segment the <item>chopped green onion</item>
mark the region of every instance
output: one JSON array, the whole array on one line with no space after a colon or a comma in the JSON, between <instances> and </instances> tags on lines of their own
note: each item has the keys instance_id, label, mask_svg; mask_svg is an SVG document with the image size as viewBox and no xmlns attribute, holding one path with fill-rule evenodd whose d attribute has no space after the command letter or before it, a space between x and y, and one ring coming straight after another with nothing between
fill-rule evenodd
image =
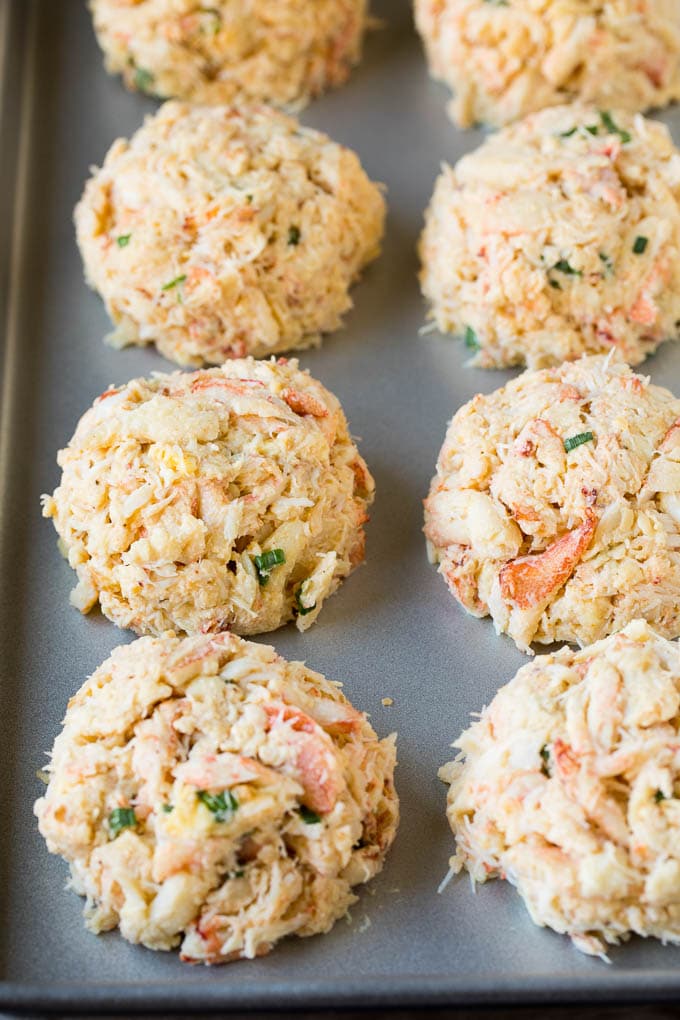
<instances>
[{"instance_id":1,"label":"chopped green onion","mask_svg":"<svg viewBox=\"0 0 680 1020\"><path fill-rule=\"evenodd\" d=\"M479 350L481 346L475 331L472 327L466 325L464 336L464 342L466 347L473 350Z\"/></svg>"},{"instance_id":2,"label":"chopped green onion","mask_svg":"<svg viewBox=\"0 0 680 1020\"><path fill-rule=\"evenodd\" d=\"M598 125L588 125L590 126L585 126L585 130L590 134L595 136L599 133L599 129Z\"/></svg>"},{"instance_id":3,"label":"chopped green onion","mask_svg":"<svg viewBox=\"0 0 680 1020\"><path fill-rule=\"evenodd\" d=\"M216 795L211 794L203 790L197 792L197 798L214 814L216 822L227 822L231 820L238 807L238 801L234 794L229 790L225 790Z\"/></svg>"},{"instance_id":4,"label":"chopped green onion","mask_svg":"<svg viewBox=\"0 0 680 1020\"><path fill-rule=\"evenodd\" d=\"M299 227L294 225L289 228L288 235L288 240L287 242L289 246L297 246L300 240L301 234Z\"/></svg>"},{"instance_id":5,"label":"chopped green onion","mask_svg":"<svg viewBox=\"0 0 680 1020\"><path fill-rule=\"evenodd\" d=\"M125 248L129 243L132 235L129 233L125 235L120 235L117 239L117 244L119 248Z\"/></svg>"},{"instance_id":6,"label":"chopped green onion","mask_svg":"<svg viewBox=\"0 0 680 1020\"><path fill-rule=\"evenodd\" d=\"M562 290L561 284L556 280L549 278L549 284L553 289Z\"/></svg>"},{"instance_id":7,"label":"chopped green onion","mask_svg":"<svg viewBox=\"0 0 680 1020\"><path fill-rule=\"evenodd\" d=\"M603 126L609 133L618 135L624 145L630 142L632 138L631 134L627 131L620 129L616 124L608 111L600 111L600 116Z\"/></svg>"},{"instance_id":8,"label":"chopped green onion","mask_svg":"<svg viewBox=\"0 0 680 1020\"><path fill-rule=\"evenodd\" d=\"M238 869L227 874L229 879L235 879L242 878L245 873L245 869Z\"/></svg>"},{"instance_id":9,"label":"chopped green onion","mask_svg":"<svg viewBox=\"0 0 680 1020\"><path fill-rule=\"evenodd\" d=\"M167 291L174 288L185 281L187 278L186 274L182 274L163 285L161 289L164 291Z\"/></svg>"},{"instance_id":10,"label":"chopped green onion","mask_svg":"<svg viewBox=\"0 0 680 1020\"><path fill-rule=\"evenodd\" d=\"M657 804L666 799L667 799L661 790L658 788L654 795L654 799Z\"/></svg>"},{"instance_id":11,"label":"chopped green onion","mask_svg":"<svg viewBox=\"0 0 680 1020\"><path fill-rule=\"evenodd\" d=\"M568 138L574 135L577 130L576 125L570 129L562 132L561 131L559 137Z\"/></svg>"},{"instance_id":12,"label":"chopped green onion","mask_svg":"<svg viewBox=\"0 0 680 1020\"><path fill-rule=\"evenodd\" d=\"M632 250L634 254L638 255L644 253L647 247L649 239L644 236L640 235L636 237Z\"/></svg>"},{"instance_id":13,"label":"chopped green onion","mask_svg":"<svg viewBox=\"0 0 680 1020\"><path fill-rule=\"evenodd\" d=\"M611 258L607 254L603 253L599 253L599 257L605 268L609 272L613 272L613 262Z\"/></svg>"},{"instance_id":14,"label":"chopped green onion","mask_svg":"<svg viewBox=\"0 0 680 1020\"><path fill-rule=\"evenodd\" d=\"M581 276L582 274L581 270L574 269L566 259L560 259L552 268L567 275Z\"/></svg>"},{"instance_id":15,"label":"chopped green onion","mask_svg":"<svg viewBox=\"0 0 680 1020\"><path fill-rule=\"evenodd\" d=\"M305 824L316 824L321 822L321 816L315 812L303 805L301 805L298 810L301 817Z\"/></svg>"},{"instance_id":16,"label":"chopped green onion","mask_svg":"<svg viewBox=\"0 0 680 1020\"><path fill-rule=\"evenodd\" d=\"M134 86L140 91L148 93L153 85L155 79L152 73L142 68L136 68L134 76Z\"/></svg>"},{"instance_id":17,"label":"chopped green onion","mask_svg":"<svg viewBox=\"0 0 680 1020\"><path fill-rule=\"evenodd\" d=\"M172 804L166 803L162 805L161 809L164 814L168 814L172 812L174 810L174 806Z\"/></svg>"},{"instance_id":18,"label":"chopped green onion","mask_svg":"<svg viewBox=\"0 0 680 1020\"><path fill-rule=\"evenodd\" d=\"M301 600L303 592L303 584L295 591L295 600L298 614L302 616L306 615L311 612L316 608L316 602L310 606L305 606Z\"/></svg>"},{"instance_id":19,"label":"chopped green onion","mask_svg":"<svg viewBox=\"0 0 680 1020\"><path fill-rule=\"evenodd\" d=\"M548 767L550 760L550 752L547 744L544 744L541 748L539 753L543 761L541 772L545 775L549 777L550 773Z\"/></svg>"},{"instance_id":20,"label":"chopped green onion","mask_svg":"<svg viewBox=\"0 0 680 1020\"><path fill-rule=\"evenodd\" d=\"M260 555L255 555L252 557L257 573L258 579L260 586L264 586L268 582L272 569L276 566L285 563L285 555L284 550L280 548L276 548L265 552Z\"/></svg>"},{"instance_id":21,"label":"chopped green onion","mask_svg":"<svg viewBox=\"0 0 680 1020\"><path fill-rule=\"evenodd\" d=\"M593 441L594 437L592 431L588 431L583 433L575 435L564 440L564 447L566 452L569 452L579 446L588 442Z\"/></svg>"},{"instance_id":22,"label":"chopped green onion","mask_svg":"<svg viewBox=\"0 0 680 1020\"><path fill-rule=\"evenodd\" d=\"M110 813L108 821L109 827L113 838L117 837L122 830L137 826L137 819L133 808L128 807L126 808L116 808Z\"/></svg>"}]
</instances>

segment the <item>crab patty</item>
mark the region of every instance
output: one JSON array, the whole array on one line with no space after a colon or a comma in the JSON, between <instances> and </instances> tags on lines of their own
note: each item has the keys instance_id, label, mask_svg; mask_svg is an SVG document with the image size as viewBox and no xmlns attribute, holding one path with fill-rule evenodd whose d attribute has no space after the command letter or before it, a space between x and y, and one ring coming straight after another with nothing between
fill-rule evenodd
<instances>
[{"instance_id":1,"label":"crab patty","mask_svg":"<svg viewBox=\"0 0 680 1020\"><path fill-rule=\"evenodd\" d=\"M44 498L44 515L53 518L63 549L79 578L71 600L85 613L99 601L103 612L117 625L153 635L171 629L188 633L230 630L246 635L272 630L295 618L301 631L314 622L324 601L363 558L365 522L375 483L349 434L338 399L293 362L262 362L246 359L195 373L158 374L103 393L82 418L69 445L57 456L63 475L54 495Z\"/></svg>"},{"instance_id":2,"label":"crab patty","mask_svg":"<svg viewBox=\"0 0 680 1020\"><path fill-rule=\"evenodd\" d=\"M455 93L448 112L461 127L481 122L500 126L536 110L577 99L607 107L620 107L634 112L663 106L680 97L680 7L672 0L513 0L415 0L416 23L425 45L432 76L445 82Z\"/></svg>"},{"instance_id":3,"label":"crab patty","mask_svg":"<svg viewBox=\"0 0 680 1020\"><path fill-rule=\"evenodd\" d=\"M676 642L668 642L639 619L611 637L577 652L567 649L535 659L502 688L477 720L455 742L459 757L440 771L440 777L449 784L447 815L458 845L451 863L454 873L465 867L476 883L502 875L517 887L535 923L570 935L578 949L596 956L633 933L680 943L680 651Z\"/></svg>"},{"instance_id":4,"label":"crab patty","mask_svg":"<svg viewBox=\"0 0 680 1020\"><path fill-rule=\"evenodd\" d=\"M342 85L359 59L367 19L366 0L241 0L93 0L89 0L96 32L109 73L120 73L128 88L165 98L177 98L206 103L223 103L244 99L300 106L326 88Z\"/></svg>"},{"instance_id":5,"label":"crab patty","mask_svg":"<svg viewBox=\"0 0 680 1020\"><path fill-rule=\"evenodd\" d=\"M422 289L440 331L463 334L483 368L522 365L538 369L586 354L616 350L631 364L638 364L664 340L677 337L680 318L680 155L663 124L581 106L568 106L541 112L493 136L453 168L445 166L436 184L420 244Z\"/></svg>"},{"instance_id":6,"label":"crab patty","mask_svg":"<svg viewBox=\"0 0 680 1020\"><path fill-rule=\"evenodd\" d=\"M342 315L352 306L348 290L364 265L379 254L385 207L380 189L367 178L356 154L291 118L265 107L208 107L169 102L147 120L129 141L120 139L113 144L101 169L95 169L75 212L76 231L88 283L99 293L116 328L110 340L116 345L155 343L162 354L178 363L197 366L249 355L260 356L317 343L320 334L340 328Z\"/></svg>"},{"instance_id":7,"label":"crab patty","mask_svg":"<svg viewBox=\"0 0 680 1020\"><path fill-rule=\"evenodd\" d=\"M183 638L168 634L159 639L143 638L115 650L71 700L48 767L49 786L34 808L49 850L69 862L73 888L86 898L86 924L95 933L117 927L126 940L165 951L180 944L184 961L216 963L262 955L286 934L310 935L328 930L356 898L351 888L372 878L380 869L398 823L398 803L393 784L395 737L379 741L364 715L353 708L336 685L299 663L282 660L273 649L226 634Z\"/></svg>"},{"instance_id":8,"label":"crab patty","mask_svg":"<svg viewBox=\"0 0 680 1020\"><path fill-rule=\"evenodd\" d=\"M425 507L425 530L431 555L456 599L474 616L491 615L498 632L508 633L520 648L528 651L530 643L562 641L584 645L619 630L634 618L643 617L668 639L680 636L680 399L606 356L593 356L553 369L527 372L488 396L478 395L456 413L449 427Z\"/></svg>"}]
</instances>

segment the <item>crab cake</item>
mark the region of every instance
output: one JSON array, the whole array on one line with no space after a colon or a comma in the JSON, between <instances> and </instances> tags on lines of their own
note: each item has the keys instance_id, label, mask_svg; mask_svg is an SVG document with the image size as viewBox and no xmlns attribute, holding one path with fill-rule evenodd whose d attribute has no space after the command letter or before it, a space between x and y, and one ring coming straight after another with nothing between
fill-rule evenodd
<instances>
[{"instance_id":1,"label":"crab cake","mask_svg":"<svg viewBox=\"0 0 680 1020\"><path fill-rule=\"evenodd\" d=\"M86 923L95 933L118 926L124 939L165 951L181 944L182 960L215 963L262 955L287 934L305 936L327 931L357 898L351 889L379 873L398 824L398 803L393 784L395 736L380 741L364 715L354 709L335 684L297 662L286 662L270 648L226 634L179 639L171 633L118 647L72 699L52 753L47 791L34 807L47 847L70 863L73 888L86 898Z\"/></svg>"},{"instance_id":2,"label":"crab cake","mask_svg":"<svg viewBox=\"0 0 680 1020\"><path fill-rule=\"evenodd\" d=\"M680 317L680 156L665 126L638 116L615 115L582 106L568 106L542 112L489 138L479 149L461 159L454 169L445 165L436 185L420 244L422 289L440 331L464 334L468 345L477 351L476 364L486 367L521 365L536 368L615 348L630 364L638 364L664 340L677 337Z\"/></svg>"},{"instance_id":3,"label":"crab cake","mask_svg":"<svg viewBox=\"0 0 680 1020\"><path fill-rule=\"evenodd\" d=\"M230 630L244 635L270 631L295 618L300 631L314 623L324 601L364 557L364 524L374 491L373 479L351 438L339 401L294 362L245 359L195 373L158 374L103 393L82 418L68 447L60 452L61 482L52 497L44 497L44 515L53 518L64 551L79 578L71 601L85 613L99 601L103 613L117 625L157 635L169 629L191 633Z\"/></svg>"},{"instance_id":4,"label":"crab cake","mask_svg":"<svg viewBox=\"0 0 680 1020\"><path fill-rule=\"evenodd\" d=\"M642 616L667 638L680 636L680 399L606 356L592 356L553 370L529 371L488 396L479 395L459 410L449 426L427 501L425 530L431 554L457 600L474 616L491 615L498 632L509 633L520 649L528 650L530 643L562 641L584 645L615 632L632 620Z\"/></svg>"},{"instance_id":5,"label":"crab cake","mask_svg":"<svg viewBox=\"0 0 680 1020\"><path fill-rule=\"evenodd\" d=\"M680 4L672 0L494 0L415 0L416 24L424 42L432 76L445 82L455 94L448 111L458 125L466 127L478 121L500 126L539 109L575 99L637 111L663 106L680 97Z\"/></svg>"},{"instance_id":6,"label":"crab cake","mask_svg":"<svg viewBox=\"0 0 680 1020\"><path fill-rule=\"evenodd\" d=\"M127 87L164 98L174 97L212 104L245 99L300 106L326 88L342 85L360 57L362 40L367 21L367 0L188 0L90 0L96 34L110 73L121 73Z\"/></svg>"},{"instance_id":7,"label":"crab cake","mask_svg":"<svg viewBox=\"0 0 680 1020\"><path fill-rule=\"evenodd\" d=\"M522 668L455 743L461 754L440 770L440 777L449 784L447 815L458 846L451 863L453 873L466 867L475 882L502 875L518 888L535 923L569 935L579 950L596 955L633 933L680 943L680 651L677 643L665 640L639 619L618 633L576 653L568 649L540 657Z\"/></svg>"},{"instance_id":8,"label":"crab cake","mask_svg":"<svg viewBox=\"0 0 680 1020\"><path fill-rule=\"evenodd\" d=\"M100 293L116 328L111 340L116 345L155 343L163 355L181 364L221 363L230 357L260 356L317 343L320 333L337 329L350 305L349 287L364 265L378 255L386 207L379 188L368 179L354 153L292 119L268 108L203 107L171 102L147 120L129 141L120 139L113 144L101 169L95 169L75 212L76 232L89 284Z\"/></svg>"}]
</instances>

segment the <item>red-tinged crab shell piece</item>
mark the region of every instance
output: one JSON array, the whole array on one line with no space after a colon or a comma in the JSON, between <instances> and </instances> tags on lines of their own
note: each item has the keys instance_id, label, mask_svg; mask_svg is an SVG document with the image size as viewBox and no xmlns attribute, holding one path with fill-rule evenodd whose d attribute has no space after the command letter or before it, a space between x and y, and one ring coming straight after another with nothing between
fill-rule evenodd
<instances>
[{"instance_id":1,"label":"red-tinged crab shell piece","mask_svg":"<svg viewBox=\"0 0 680 1020\"><path fill-rule=\"evenodd\" d=\"M504 600L514 604L523 610L535 608L566 582L589 546L598 524L598 516L588 508L585 521L578 527L560 538L539 554L520 557L507 564L500 572L499 578L501 594Z\"/></svg>"}]
</instances>

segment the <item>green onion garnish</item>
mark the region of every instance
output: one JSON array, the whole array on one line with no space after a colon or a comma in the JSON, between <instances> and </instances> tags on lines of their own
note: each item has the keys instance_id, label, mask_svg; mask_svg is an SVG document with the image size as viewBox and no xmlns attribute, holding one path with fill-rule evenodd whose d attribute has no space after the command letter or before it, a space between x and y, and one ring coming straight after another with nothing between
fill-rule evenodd
<instances>
[{"instance_id":1,"label":"green onion garnish","mask_svg":"<svg viewBox=\"0 0 680 1020\"><path fill-rule=\"evenodd\" d=\"M131 828L137 826L137 819L133 808L128 807L126 808L116 808L110 813L108 821L109 827L113 838L117 837L120 832L126 828Z\"/></svg>"},{"instance_id":2,"label":"green onion garnish","mask_svg":"<svg viewBox=\"0 0 680 1020\"><path fill-rule=\"evenodd\" d=\"M186 274L182 274L163 285L161 289L164 291L167 291L174 288L185 281L187 278Z\"/></svg>"},{"instance_id":3,"label":"green onion garnish","mask_svg":"<svg viewBox=\"0 0 680 1020\"><path fill-rule=\"evenodd\" d=\"M234 794L230 790L225 790L215 796L206 791L197 791L197 798L214 814L216 822L227 822L231 820L238 807L238 801Z\"/></svg>"},{"instance_id":4,"label":"green onion garnish","mask_svg":"<svg viewBox=\"0 0 680 1020\"><path fill-rule=\"evenodd\" d=\"M288 245L295 246L299 243L301 235L300 229L294 225L289 228L288 235Z\"/></svg>"},{"instance_id":5,"label":"green onion garnish","mask_svg":"<svg viewBox=\"0 0 680 1020\"><path fill-rule=\"evenodd\" d=\"M271 571L276 566L285 563L285 555L284 550L280 548L276 548L265 552L260 555L255 555L252 557L257 573L259 583L262 587L268 582Z\"/></svg>"},{"instance_id":6,"label":"green onion garnish","mask_svg":"<svg viewBox=\"0 0 680 1020\"><path fill-rule=\"evenodd\" d=\"M124 248L129 244L131 237L131 233L125 235L121 235L118 237L116 242L119 248Z\"/></svg>"},{"instance_id":7,"label":"green onion garnish","mask_svg":"<svg viewBox=\"0 0 680 1020\"><path fill-rule=\"evenodd\" d=\"M560 259L553 267L553 269L561 272L567 275L581 276L582 274L581 270L574 269L566 259Z\"/></svg>"},{"instance_id":8,"label":"green onion garnish","mask_svg":"<svg viewBox=\"0 0 680 1020\"><path fill-rule=\"evenodd\" d=\"M564 447L566 452L569 452L579 446L588 442L593 441L594 437L591 431L586 432L575 435L564 440Z\"/></svg>"},{"instance_id":9,"label":"green onion garnish","mask_svg":"<svg viewBox=\"0 0 680 1020\"><path fill-rule=\"evenodd\" d=\"M466 326L464 334L464 342L466 347L473 350L479 350L481 345L480 344L475 330L470 326Z\"/></svg>"},{"instance_id":10,"label":"green onion garnish","mask_svg":"<svg viewBox=\"0 0 680 1020\"><path fill-rule=\"evenodd\" d=\"M632 138L631 134L627 131L620 129L616 124L608 111L600 111L600 116L603 126L609 133L618 135L623 144L629 143Z\"/></svg>"},{"instance_id":11,"label":"green onion garnish","mask_svg":"<svg viewBox=\"0 0 680 1020\"><path fill-rule=\"evenodd\" d=\"M298 810L301 817L305 824L315 824L321 822L321 816L315 812L303 805L301 805Z\"/></svg>"},{"instance_id":12,"label":"green onion garnish","mask_svg":"<svg viewBox=\"0 0 680 1020\"><path fill-rule=\"evenodd\" d=\"M164 814L168 814L172 812L174 810L174 806L172 804L166 803L162 805L161 809Z\"/></svg>"},{"instance_id":13,"label":"green onion garnish","mask_svg":"<svg viewBox=\"0 0 680 1020\"><path fill-rule=\"evenodd\" d=\"M638 235L635 240L632 249L634 254L638 255L644 253L647 247L649 238L645 237L646 236Z\"/></svg>"},{"instance_id":14,"label":"green onion garnish","mask_svg":"<svg viewBox=\"0 0 680 1020\"><path fill-rule=\"evenodd\" d=\"M142 68L137 68L134 75L134 86L140 91L145 92L149 92L154 82L154 75L150 72Z\"/></svg>"},{"instance_id":15,"label":"green onion garnish","mask_svg":"<svg viewBox=\"0 0 680 1020\"><path fill-rule=\"evenodd\" d=\"M661 790L658 788L654 795L654 799L657 804L666 799L667 799Z\"/></svg>"},{"instance_id":16,"label":"green onion garnish","mask_svg":"<svg viewBox=\"0 0 680 1020\"><path fill-rule=\"evenodd\" d=\"M302 585L295 591L295 600L298 614L302 616L306 615L311 612L316 608L316 602L310 606L306 606L301 602L303 585Z\"/></svg>"}]
</instances>

